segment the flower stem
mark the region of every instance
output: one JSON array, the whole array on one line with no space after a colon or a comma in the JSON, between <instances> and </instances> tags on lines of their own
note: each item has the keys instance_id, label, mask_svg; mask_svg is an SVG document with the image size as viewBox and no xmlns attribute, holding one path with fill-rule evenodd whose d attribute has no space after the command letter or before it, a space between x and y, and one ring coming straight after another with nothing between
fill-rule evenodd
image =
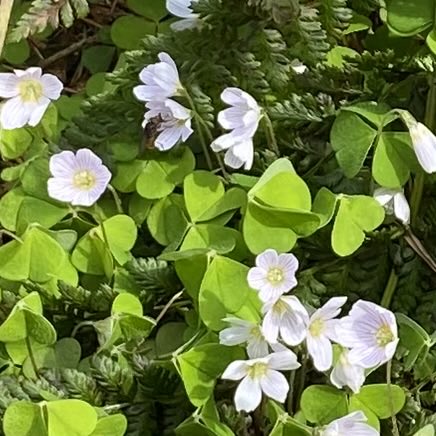
<instances>
[{"instance_id":1,"label":"flower stem","mask_svg":"<svg viewBox=\"0 0 436 436\"><path fill-rule=\"evenodd\" d=\"M31 364L36 376L37 378L38 376L38 368L36 362L31 345L30 339L29 336L26 336L25 340L26 348L27 348Z\"/></svg>"},{"instance_id":2,"label":"flower stem","mask_svg":"<svg viewBox=\"0 0 436 436\"><path fill-rule=\"evenodd\" d=\"M385 288L383 296L381 302L381 306L387 308L389 308L390 305L398 282L398 277L395 272L394 268L392 268L387 284Z\"/></svg>"},{"instance_id":3,"label":"flower stem","mask_svg":"<svg viewBox=\"0 0 436 436\"><path fill-rule=\"evenodd\" d=\"M263 118L265 122L265 124L267 135L269 139L269 146L272 151L279 157L280 156L280 152L275 135L272 122L266 112L263 113Z\"/></svg>"},{"instance_id":4,"label":"flower stem","mask_svg":"<svg viewBox=\"0 0 436 436\"><path fill-rule=\"evenodd\" d=\"M395 414L392 395L391 386L392 363L392 360L389 360L387 364L387 370L386 374L388 397L390 411L391 415L392 425L392 430L393 436L400 436L397 420Z\"/></svg>"},{"instance_id":5,"label":"flower stem","mask_svg":"<svg viewBox=\"0 0 436 436\"><path fill-rule=\"evenodd\" d=\"M118 194L113 186L109 184L108 187L108 188L112 195L114 199L118 213L123 214L124 214L121 201L119 196L118 195Z\"/></svg>"},{"instance_id":6,"label":"flower stem","mask_svg":"<svg viewBox=\"0 0 436 436\"><path fill-rule=\"evenodd\" d=\"M429 91L427 96L426 109L424 123L431 131L435 132L436 128L436 72L431 74L430 80ZM413 189L411 195L411 224L415 226L421 203L424 187L425 175L424 171L420 171L416 176L413 185Z\"/></svg>"}]
</instances>

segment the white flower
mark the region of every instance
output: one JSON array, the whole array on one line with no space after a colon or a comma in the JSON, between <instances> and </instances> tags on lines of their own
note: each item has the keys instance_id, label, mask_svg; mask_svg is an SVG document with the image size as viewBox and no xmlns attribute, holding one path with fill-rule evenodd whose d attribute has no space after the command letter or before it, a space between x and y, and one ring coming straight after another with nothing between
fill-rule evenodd
<instances>
[{"instance_id":1,"label":"white flower","mask_svg":"<svg viewBox=\"0 0 436 436\"><path fill-rule=\"evenodd\" d=\"M192 9L190 5L198 0L166 0L166 9L173 15L183 19L173 24L170 27L174 30L179 31L193 28L198 26L200 22L198 14L194 14Z\"/></svg>"},{"instance_id":2,"label":"white flower","mask_svg":"<svg viewBox=\"0 0 436 436\"><path fill-rule=\"evenodd\" d=\"M339 419L335 420L325 427L320 431L320 436L379 436L380 434L378 431L366 423L367 419L363 412L357 411L343 417Z\"/></svg>"},{"instance_id":3,"label":"white flower","mask_svg":"<svg viewBox=\"0 0 436 436\"><path fill-rule=\"evenodd\" d=\"M398 219L405 225L409 224L410 220L410 208L407 200L402 189L397 189L379 188L374 191L373 196L386 210L388 214L393 215Z\"/></svg>"},{"instance_id":4,"label":"white flower","mask_svg":"<svg viewBox=\"0 0 436 436\"><path fill-rule=\"evenodd\" d=\"M167 54L167 53L163 52L158 55L160 62L149 65L140 72L139 76L144 85L139 85L134 88L133 92L137 99L141 101L163 101L170 97L178 95L183 91L183 87L180 81L177 67L173 59Z\"/></svg>"},{"instance_id":5,"label":"white flower","mask_svg":"<svg viewBox=\"0 0 436 436\"><path fill-rule=\"evenodd\" d=\"M48 192L50 197L59 201L71 203L72 205L91 206L96 202L106 189L111 178L111 174L107 167L103 165L101 159L88 149L80 149L75 154L70 151L64 151L52 156L50 160L50 172L53 177L48 180Z\"/></svg>"},{"instance_id":6,"label":"white flower","mask_svg":"<svg viewBox=\"0 0 436 436\"><path fill-rule=\"evenodd\" d=\"M264 316L262 326L262 331L266 340L271 343L277 342L279 335L286 344L291 346L295 346L299 344L306 338L307 328L309 321L309 316L307 311L297 297L293 296L283 296L274 302L269 302L264 305L262 309Z\"/></svg>"},{"instance_id":7,"label":"white flower","mask_svg":"<svg viewBox=\"0 0 436 436\"><path fill-rule=\"evenodd\" d=\"M221 95L221 99L231 107L221 111L218 115L218 121L223 128L232 131L215 139L211 145L212 150L216 152L226 150L225 163L232 168L239 168L244 166L244 169L250 169L253 163L254 153L252 139L258 127L259 122L262 117L262 112L260 107L252 96L238 88L226 88Z\"/></svg>"},{"instance_id":8,"label":"white flower","mask_svg":"<svg viewBox=\"0 0 436 436\"><path fill-rule=\"evenodd\" d=\"M25 70L14 70L14 73L0 73L0 97L8 99L2 106L0 116L1 128L8 130L22 127L27 124L31 126L36 126L41 120L51 100L58 100L63 89L63 84L57 77L51 74L42 74L41 68L37 67L32 67Z\"/></svg>"},{"instance_id":9,"label":"white flower","mask_svg":"<svg viewBox=\"0 0 436 436\"><path fill-rule=\"evenodd\" d=\"M274 249L267 249L256 257L256 266L249 270L247 278L249 286L259 292L259 297L262 302L275 301L283 294L294 288L297 284L295 274L298 269L299 265L298 259L292 254L278 254Z\"/></svg>"},{"instance_id":10,"label":"white flower","mask_svg":"<svg viewBox=\"0 0 436 436\"><path fill-rule=\"evenodd\" d=\"M364 368L359 365L355 364L351 364L348 357L349 350L343 349L330 375L330 379L333 385L340 389L344 387L344 386L348 386L354 393L358 393L365 380L365 372Z\"/></svg>"},{"instance_id":11,"label":"white flower","mask_svg":"<svg viewBox=\"0 0 436 436\"><path fill-rule=\"evenodd\" d=\"M161 121L158 128L159 133L154 143L155 147L162 152L170 149L176 145L181 139L184 143L188 139L193 132L191 125L191 111L173 100L167 99L164 101L151 101L146 104L146 106L149 110L145 115L143 125L144 128L153 118L160 117Z\"/></svg>"},{"instance_id":12,"label":"white flower","mask_svg":"<svg viewBox=\"0 0 436 436\"><path fill-rule=\"evenodd\" d=\"M247 353L249 358L258 358L263 357L269 354L269 344L263 336L260 325L244 320L237 318L230 317L223 320L231 324L231 326L223 330L219 333L220 343L227 346L233 346L247 343Z\"/></svg>"},{"instance_id":13,"label":"white flower","mask_svg":"<svg viewBox=\"0 0 436 436\"><path fill-rule=\"evenodd\" d=\"M338 320L334 319L338 316L348 297L333 297L324 306L314 312L310 318L307 333L306 341L308 352L313 360L315 368L319 371L326 371L331 368L333 361L333 349L331 341L335 339L336 327Z\"/></svg>"},{"instance_id":14,"label":"white flower","mask_svg":"<svg viewBox=\"0 0 436 436\"><path fill-rule=\"evenodd\" d=\"M423 124L419 122L409 123L409 130L414 150L417 158L424 171L428 173L436 172L436 137L431 130L430 130Z\"/></svg>"},{"instance_id":15,"label":"white flower","mask_svg":"<svg viewBox=\"0 0 436 436\"><path fill-rule=\"evenodd\" d=\"M353 306L348 316L341 319L337 327L337 342L344 347L352 348L348 354L348 358L351 364L357 364L365 368L372 368L387 362L393 357L399 340L397 326L394 314L390 311L370 302L359 300Z\"/></svg>"},{"instance_id":16,"label":"white flower","mask_svg":"<svg viewBox=\"0 0 436 436\"><path fill-rule=\"evenodd\" d=\"M295 59L291 62L291 66L295 73L298 74L302 74L307 70L307 66L302 63L299 59Z\"/></svg>"},{"instance_id":17,"label":"white flower","mask_svg":"<svg viewBox=\"0 0 436 436\"><path fill-rule=\"evenodd\" d=\"M235 406L238 411L243 410L247 412L251 412L259 406L262 396L262 392L268 397L282 403L286 400L289 386L285 376L277 371L284 370L293 370L300 367L295 354L291 350L279 352L270 354L266 357L244 361L234 361L227 367L222 376L223 379L236 380L242 380L236 390L235 395Z\"/></svg>"}]
</instances>

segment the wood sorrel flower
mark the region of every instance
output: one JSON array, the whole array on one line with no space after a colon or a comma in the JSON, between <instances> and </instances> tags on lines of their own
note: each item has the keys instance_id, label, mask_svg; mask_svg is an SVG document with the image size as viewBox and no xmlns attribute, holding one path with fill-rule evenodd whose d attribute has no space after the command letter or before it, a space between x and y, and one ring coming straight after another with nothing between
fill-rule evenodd
<instances>
[{"instance_id":1,"label":"wood sorrel flower","mask_svg":"<svg viewBox=\"0 0 436 436\"><path fill-rule=\"evenodd\" d=\"M107 167L103 165L101 159L88 149L80 149L75 154L70 151L64 151L52 156L50 160L50 172L53 177L48 180L48 192L50 197L59 201L71 203L72 205L91 206L97 201L106 189L111 178L111 174Z\"/></svg>"},{"instance_id":2,"label":"wood sorrel flower","mask_svg":"<svg viewBox=\"0 0 436 436\"><path fill-rule=\"evenodd\" d=\"M143 126L144 128L149 122L159 116L161 121L159 124L158 129L159 133L154 143L156 148L161 151L165 151L170 149L176 145L181 139L184 143L193 132L191 125L191 111L173 100L167 99L163 102L157 101L151 101L146 104L146 107L150 110L145 114Z\"/></svg>"},{"instance_id":3,"label":"wood sorrel flower","mask_svg":"<svg viewBox=\"0 0 436 436\"><path fill-rule=\"evenodd\" d=\"M306 341L308 352L312 358L315 368L319 371L325 371L331 368L333 361L333 349L331 341L335 339L336 327L338 320L334 319L338 316L348 297L333 297L324 306L314 312L310 318L307 332Z\"/></svg>"},{"instance_id":4,"label":"wood sorrel flower","mask_svg":"<svg viewBox=\"0 0 436 436\"><path fill-rule=\"evenodd\" d=\"M59 98L63 88L62 82L55 76L51 74L42 74L41 68L37 67L32 67L25 70L14 70L14 73L0 73L0 97L8 99L1 107L0 122L2 128L8 130L22 127L26 125L35 126L40 122L51 100L56 100Z\"/></svg>"},{"instance_id":5,"label":"wood sorrel flower","mask_svg":"<svg viewBox=\"0 0 436 436\"><path fill-rule=\"evenodd\" d=\"M293 296L282 296L276 301L265 303L262 309L264 316L262 326L262 331L267 341L271 343L277 342L279 335L286 344L291 346L295 346L299 344L306 338L307 328L309 321L309 316L307 311L297 297Z\"/></svg>"},{"instance_id":6,"label":"wood sorrel flower","mask_svg":"<svg viewBox=\"0 0 436 436\"><path fill-rule=\"evenodd\" d=\"M357 411L333 421L324 428L320 430L319 435L322 436L379 436L380 433L375 429L366 423L367 419L363 412Z\"/></svg>"},{"instance_id":7,"label":"wood sorrel flower","mask_svg":"<svg viewBox=\"0 0 436 436\"><path fill-rule=\"evenodd\" d=\"M365 368L372 368L385 363L392 359L399 341L396 320L394 314L390 311L381 307L374 303L366 301L360 300L353 305L353 306L348 316L342 318L338 324L336 329L337 335L336 341L341 345L351 349L348 354L348 358L351 364L357 364Z\"/></svg>"},{"instance_id":8,"label":"wood sorrel flower","mask_svg":"<svg viewBox=\"0 0 436 436\"><path fill-rule=\"evenodd\" d=\"M198 14L193 13L191 5L198 0L166 0L166 7L169 12L173 15L183 19L171 24L171 28L176 31L179 31L193 28L198 26L200 22Z\"/></svg>"},{"instance_id":9,"label":"wood sorrel flower","mask_svg":"<svg viewBox=\"0 0 436 436\"><path fill-rule=\"evenodd\" d=\"M262 302L276 301L283 294L294 288L297 284L295 274L298 269L299 265L298 259L292 254L278 254L274 249L267 249L256 257L256 266L250 269L248 273L247 279L249 286L259 292L259 297Z\"/></svg>"},{"instance_id":10,"label":"wood sorrel flower","mask_svg":"<svg viewBox=\"0 0 436 436\"><path fill-rule=\"evenodd\" d=\"M183 87L180 81L177 67L173 59L166 52L161 52L158 56L160 62L149 65L142 70L139 75L139 76L144 85L139 85L134 88L133 92L137 99L141 101L158 101L162 102L168 98L178 95L183 91Z\"/></svg>"},{"instance_id":11,"label":"wood sorrel flower","mask_svg":"<svg viewBox=\"0 0 436 436\"><path fill-rule=\"evenodd\" d=\"M430 129L429 129L423 124L419 122L414 122L409 125L409 130L414 150L417 158L421 166L425 172L430 173L436 172L436 137Z\"/></svg>"},{"instance_id":12,"label":"wood sorrel flower","mask_svg":"<svg viewBox=\"0 0 436 436\"><path fill-rule=\"evenodd\" d=\"M270 354L262 358L248 360L244 361L240 360L230 363L222 375L222 379L237 380L242 380L236 390L235 395L235 406L238 411L243 410L247 412L251 412L259 406L262 396L262 392L268 397L282 403L285 401L289 388L288 383L284 375L279 372L281 370L294 370L301 366L297 361L297 357L291 350L287 350Z\"/></svg>"},{"instance_id":13,"label":"wood sorrel flower","mask_svg":"<svg viewBox=\"0 0 436 436\"><path fill-rule=\"evenodd\" d=\"M355 364L351 364L348 357L349 350L343 349L340 354L336 363L330 375L330 380L334 386L340 389L344 387L344 386L348 386L354 393L358 393L365 380L365 369L359 365Z\"/></svg>"},{"instance_id":14,"label":"wood sorrel flower","mask_svg":"<svg viewBox=\"0 0 436 436\"><path fill-rule=\"evenodd\" d=\"M227 150L224 161L230 168L239 168L243 166L247 170L251 168L253 163L254 155L253 143L252 139L258 127L259 122L262 117L262 113L261 109L253 97L239 88L226 88L221 95L221 99L231 107L222 111L218 115L218 121L223 128L232 132L223 135L214 140L211 145L212 150L216 152Z\"/></svg>"},{"instance_id":15,"label":"wood sorrel flower","mask_svg":"<svg viewBox=\"0 0 436 436\"><path fill-rule=\"evenodd\" d=\"M398 219L405 225L409 224L410 220L410 208L407 200L402 189L397 189L379 188L374 191L373 196L386 210L388 214L393 215Z\"/></svg>"}]
</instances>

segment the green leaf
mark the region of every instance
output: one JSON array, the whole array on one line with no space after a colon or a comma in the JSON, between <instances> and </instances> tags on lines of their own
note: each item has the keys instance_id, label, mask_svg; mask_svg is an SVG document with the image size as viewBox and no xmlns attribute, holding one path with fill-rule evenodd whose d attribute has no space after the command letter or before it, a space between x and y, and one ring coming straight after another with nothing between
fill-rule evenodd
<instances>
[{"instance_id":1,"label":"green leaf","mask_svg":"<svg viewBox=\"0 0 436 436\"><path fill-rule=\"evenodd\" d=\"M188 232L180 248L180 251L205 248L216 251L217 253L222 254L230 253L236 247L236 238L238 233L235 229L209 224L199 224L189 228Z\"/></svg>"},{"instance_id":2,"label":"green leaf","mask_svg":"<svg viewBox=\"0 0 436 436\"><path fill-rule=\"evenodd\" d=\"M45 282L56 276L59 271L66 254L62 248L56 241L41 230L36 227L31 227L23 236L23 243L14 240L0 247L0 276L8 280L24 280L29 279L38 282Z\"/></svg>"},{"instance_id":3,"label":"green leaf","mask_svg":"<svg viewBox=\"0 0 436 436\"><path fill-rule=\"evenodd\" d=\"M345 393L337 389L328 386L320 385L313 385L306 388L303 393L301 399L301 408L305 418L310 422L319 425L325 425L336 419L346 415L348 410L347 397Z\"/></svg>"},{"instance_id":4,"label":"green leaf","mask_svg":"<svg viewBox=\"0 0 436 436\"><path fill-rule=\"evenodd\" d=\"M39 405L26 401L19 401L11 403L7 408L3 420L3 429L6 436L46 436L47 434L44 420Z\"/></svg>"},{"instance_id":5,"label":"green leaf","mask_svg":"<svg viewBox=\"0 0 436 436\"><path fill-rule=\"evenodd\" d=\"M215 386L216 380L225 369L232 361L245 358L245 353L241 348L224 346L219 344L205 344L193 348L177 357L177 361L179 369L186 391L191 402L197 407L205 404L212 394Z\"/></svg>"},{"instance_id":6,"label":"green leaf","mask_svg":"<svg viewBox=\"0 0 436 436\"><path fill-rule=\"evenodd\" d=\"M385 213L383 208L376 200L371 197L358 195L356 196L344 196L340 197L340 202L332 233L332 246L335 252L341 256L347 256L353 253L363 244L365 237L365 232L373 231L383 222Z\"/></svg>"},{"instance_id":7,"label":"green leaf","mask_svg":"<svg viewBox=\"0 0 436 436\"><path fill-rule=\"evenodd\" d=\"M48 415L48 436L66 435L73 436L89 436L96 427L98 418L96 410L89 404L83 401L74 399L68 399L64 400L52 401L45 404Z\"/></svg>"},{"instance_id":8,"label":"green leaf","mask_svg":"<svg viewBox=\"0 0 436 436\"><path fill-rule=\"evenodd\" d=\"M181 154L172 152L162 155L157 160L149 160L136 181L136 188L138 193L145 198L150 199L157 199L162 198L170 194L178 184L182 183L185 176L193 171L195 166L195 159L193 154L189 148L184 147Z\"/></svg>"},{"instance_id":9,"label":"green leaf","mask_svg":"<svg viewBox=\"0 0 436 436\"><path fill-rule=\"evenodd\" d=\"M85 48L82 52L82 62L83 66L89 70L91 74L108 71L110 65L114 56L116 50L113 46L101 45L95 45Z\"/></svg>"},{"instance_id":10,"label":"green leaf","mask_svg":"<svg viewBox=\"0 0 436 436\"><path fill-rule=\"evenodd\" d=\"M93 74L87 81L85 87L86 94L89 96L97 95L103 92L104 92L106 83L106 77L107 77L105 72L100 72Z\"/></svg>"},{"instance_id":11,"label":"green leaf","mask_svg":"<svg viewBox=\"0 0 436 436\"><path fill-rule=\"evenodd\" d=\"M49 167L49 163L47 158L39 158L32 161L26 168L23 174L21 179L23 188L26 193L31 196L44 200L51 201L47 189L47 181L50 176Z\"/></svg>"},{"instance_id":12,"label":"green leaf","mask_svg":"<svg viewBox=\"0 0 436 436\"><path fill-rule=\"evenodd\" d=\"M105 416L99 419L95 428L93 432L88 436L123 436L127 429L127 420L125 416L121 414L116 414L114 415Z\"/></svg>"},{"instance_id":13,"label":"green leaf","mask_svg":"<svg viewBox=\"0 0 436 436\"><path fill-rule=\"evenodd\" d=\"M414 434L414 436L434 436L435 434L435 430L434 425L430 424L428 424L417 432L417 433Z\"/></svg>"},{"instance_id":14,"label":"green leaf","mask_svg":"<svg viewBox=\"0 0 436 436\"><path fill-rule=\"evenodd\" d=\"M319 227L320 229L329 223L333 217L336 210L337 200L337 196L323 186L318 192L314 200L313 207L313 212L319 215L321 219Z\"/></svg>"},{"instance_id":15,"label":"green leaf","mask_svg":"<svg viewBox=\"0 0 436 436\"><path fill-rule=\"evenodd\" d=\"M349 405L348 412L350 413L359 411L364 413L367 419L368 424L370 425L378 431L380 431L380 423L379 419L375 413L357 398L353 394L349 400Z\"/></svg>"},{"instance_id":16,"label":"green leaf","mask_svg":"<svg viewBox=\"0 0 436 436\"><path fill-rule=\"evenodd\" d=\"M166 6L165 0L154 0L151 2L145 2L142 0L127 0L127 5L129 9L136 13L152 20L158 22L168 14Z\"/></svg>"},{"instance_id":17,"label":"green leaf","mask_svg":"<svg viewBox=\"0 0 436 436\"><path fill-rule=\"evenodd\" d=\"M276 422L275 426L270 432L269 436L311 436L312 434L311 428L300 423L296 420L290 417L285 415L280 417Z\"/></svg>"},{"instance_id":18,"label":"green leaf","mask_svg":"<svg viewBox=\"0 0 436 436\"><path fill-rule=\"evenodd\" d=\"M375 180L379 185L390 188L400 188L406 183L410 176L410 163L416 159L413 151L411 147L410 136L408 133L385 132L380 135L378 140L373 162L373 176Z\"/></svg>"},{"instance_id":19,"label":"green leaf","mask_svg":"<svg viewBox=\"0 0 436 436\"><path fill-rule=\"evenodd\" d=\"M402 36L409 36L418 34L429 28L433 25L434 15L434 0L415 0L412 2L408 0L387 0L386 4L387 16L387 23L391 30Z\"/></svg>"},{"instance_id":20,"label":"green leaf","mask_svg":"<svg viewBox=\"0 0 436 436\"><path fill-rule=\"evenodd\" d=\"M228 316L234 316L245 319L254 321L258 321L260 313L260 304L256 292L249 288L246 278L248 271L248 267L225 257L216 256L209 266L203 279L199 295L199 310L200 316L205 324L212 330L219 331L227 325L221 320Z\"/></svg>"},{"instance_id":21,"label":"green leaf","mask_svg":"<svg viewBox=\"0 0 436 436\"><path fill-rule=\"evenodd\" d=\"M394 120L398 118L397 114L391 112L391 107L385 103L381 103L373 101L365 101L348 106L344 107L343 110L355 113L359 115L369 122L376 128L381 128L389 124Z\"/></svg>"},{"instance_id":22,"label":"green leaf","mask_svg":"<svg viewBox=\"0 0 436 436\"><path fill-rule=\"evenodd\" d=\"M139 194L135 193L130 197L129 201L128 210L129 214L134 220L137 225L141 226L146 219L150 211L154 201L143 198Z\"/></svg>"},{"instance_id":23,"label":"green leaf","mask_svg":"<svg viewBox=\"0 0 436 436\"><path fill-rule=\"evenodd\" d=\"M6 61L12 64L22 64L29 58L30 54L30 50L29 43L24 39L20 40L22 41L16 42L12 42L5 45L2 55Z\"/></svg>"},{"instance_id":24,"label":"green leaf","mask_svg":"<svg viewBox=\"0 0 436 436\"><path fill-rule=\"evenodd\" d=\"M0 199L0 224L6 229L12 231L16 231L16 224L18 212L22 202L25 197L24 191L20 187L12 189L4 194Z\"/></svg>"},{"instance_id":25,"label":"green leaf","mask_svg":"<svg viewBox=\"0 0 436 436\"><path fill-rule=\"evenodd\" d=\"M348 178L352 178L356 176L362 167L367 155L377 136L377 131L371 127L356 114L348 111L342 111L336 119L332 127L330 138L333 150L336 152L336 157L339 164Z\"/></svg>"},{"instance_id":26,"label":"green leaf","mask_svg":"<svg viewBox=\"0 0 436 436\"><path fill-rule=\"evenodd\" d=\"M348 27L343 32L344 36L349 34L366 30L372 28L372 21L367 17L353 12L353 16Z\"/></svg>"},{"instance_id":27,"label":"green leaf","mask_svg":"<svg viewBox=\"0 0 436 436\"><path fill-rule=\"evenodd\" d=\"M331 49L327 54L325 64L331 67L335 67L341 69L349 62L347 58L354 58L359 57L359 53L355 50L348 47L336 46Z\"/></svg>"},{"instance_id":28,"label":"green leaf","mask_svg":"<svg viewBox=\"0 0 436 436\"><path fill-rule=\"evenodd\" d=\"M358 394L354 394L353 397L357 399L380 418L385 420L391 416L391 403L392 405L393 413L396 414L402 409L405 403L406 399L405 393L401 387L394 385L390 385L390 390L386 384L376 384L372 385L367 385L363 387Z\"/></svg>"},{"instance_id":29,"label":"green leaf","mask_svg":"<svg viewBox=\"0 0 436 436\"><path fill-rule=\"evenodd\" d=\"M116 46L122 49L133 50L141 48L141 40L148 35L155 35L156 31L156 25L153 23L143 18L131 15L118 17L111 27L111 38Z\"/></svg>"},{"instance_id":30,"label":"green leaf","mask_svg":"<svg viewBox=\"0 0 436 436\"><path fill-rule=\"evenodd\" d=\"M204 171L195 171L185 177L183 186L184 188L184 197L187 210L192 222L194 223L223 197L225 192L223 184L219 178L210 172Z\"/></svg>"},{"instance_id":31,"label":"green leaf","mask_svg":"<svg viewBox=\"0 0 436 436\"><path fill-rule=\"evenodd\" d=\"M131 314L139 316L143 316L143 308L141 303L139 299L133 295L126 293L122 293L116 297L112 305L112 314L122 313Z\"/></svg>"},{"instance_id":32,"label":"green leaf","mask_svg":"<svg viewBox=\"0 0 436 436\"><path fill-rule=\"evenodd\" d=\"M136 189L136 181L138 177L141 173L146 165L146 162L139 160L133 160L135 161L118 163L115 177L111 181L112 185L119 191L123 193L134 192Z\"/></svg>"},{"instance_id":33,"label":"green leaf","mask_svg":"<svg viewBox=\"0 0 436 436\"><path fill-rule=\"evenodd\" d=\"M427 35L426 40L427 46L429 47L433 54L436 54L436 30L433 28L431 32Z\"/></svg>"},{"instance_id":34,"label":"green leaf","mask_svg":"<svg viewBox=\"0 0 436 436\"><path fill-rule=\"evenodd\" d=\"M10 130L0 129L0 153L4 159L15 159L21 156L28 149L32 142L33 138L31 134L24 128Z\"/></svg>"}]
</instances>

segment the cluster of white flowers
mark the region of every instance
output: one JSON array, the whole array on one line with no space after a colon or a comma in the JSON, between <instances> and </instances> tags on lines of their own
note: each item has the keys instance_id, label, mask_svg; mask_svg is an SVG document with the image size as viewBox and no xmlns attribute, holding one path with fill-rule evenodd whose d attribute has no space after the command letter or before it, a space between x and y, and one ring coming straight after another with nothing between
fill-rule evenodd
<instances>
[{"instance_id":1,"label":"cluster of white flowers","mask_svg":"<svg viewBox=\"0 0 436 436\"><path fill-rule=\"evenodd\" d=\"M354 392L358 392L365 381L365 369L374 368L387 362L393 357L398 343L397 325L393 313L371 302L360 300L355 303L346 317L338 318L342 308L346 301L347 297L333 297L323 306L317 310L308 310L296 296L286 294L297 286L296 274L299 264L297 258L292 254L279 254L274 250L268 249L256 257L256 266L249 270L247 278L249 286L257 292L262 304L263 321L259 324L235 318L224 319L232 325L220 332L220 343L230 346L247 344L248 360L231 363L222 375L223 379L238 380L243 379L236 390L235 403L237 410L253 411L260 404L262 392L267 396L280 402L285 400L289 388L288 381L277 371L294 370L300 366L295 353L288 348L304 343L316 369L322 372L330 371L330 379L332 384L339 388L347 386ZM343 428L351 428L363 426L361 413L330 423L323 434L345 434ZM334 360L334 342L340 355ZM340 433L332 433L336 427ZM361 433L369 435L377 433Z\"/></svg>"},{"instance_id":2,"label":"cluster of white flowers","mask_svg":"<svg viewBox=\"0 0 436 436\"><path fill-rule=\"evenodd\" d=\"M145 107L149 110L145 113L143 125L144 129L151 121L158 120L158 125L157 130L159 133L154 144L157 149L161 151L165 151L171 149L181 140L186 141L193 132L191 125L192 116L191 111L170 98L182 95L184 91L183 85L181 84L177 67L173 59L166 53L163 52L158 55L159 62L147 66L140 73L139 77L143 84L135 87L133 92L137 99L146 103Z\"/></svg>"}]
</instances>

